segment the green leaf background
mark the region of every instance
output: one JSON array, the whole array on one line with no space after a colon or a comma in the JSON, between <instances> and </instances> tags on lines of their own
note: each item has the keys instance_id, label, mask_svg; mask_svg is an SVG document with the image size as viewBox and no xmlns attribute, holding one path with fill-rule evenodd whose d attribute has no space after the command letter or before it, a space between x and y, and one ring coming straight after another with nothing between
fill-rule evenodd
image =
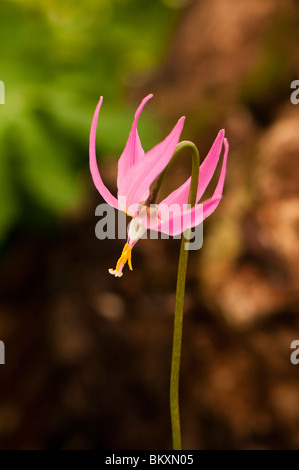
<instances>
[{"instance_id":1,"label":"green leaf background","mask_svg":"<svg viewBox=\"0 0 299 470\"><path fill-rule=\"evenodd\" d=\"M6 240L13 229L21 227L28 220L34 219L34 224L38 227L47 215L55 219L77 206L86 196L86 183L82 176L88 169L88 144L89 130L93 113L100 95L104 96L98 141L98 153L101 158L112 155L118 157L125 144L134 113L127 105L126 92L137 75L153 68L160 62L169 37L176 17L173 2L158 0L145 1L135 0L87 0L83 2L51 0L40 2L32 0L2 0L0 8L0 79L5 83L5 104L0 105L0 243ZM159 137L159 132L153 118L145 111L141 124L141 134L147 145L154 145Z\"/></svg>"}]
</instances>

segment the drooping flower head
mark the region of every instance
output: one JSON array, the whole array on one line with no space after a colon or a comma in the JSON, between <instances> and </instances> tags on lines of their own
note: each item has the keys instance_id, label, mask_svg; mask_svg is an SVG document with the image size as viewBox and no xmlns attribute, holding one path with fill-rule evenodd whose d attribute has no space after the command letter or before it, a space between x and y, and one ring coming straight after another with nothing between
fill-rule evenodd
<instances>
[{"instance_id":1,"label":"drooping flower head","mask_svg":"<svg viewBox=\"0 0 299 470\"><path fill-rule=\"evenodd\" d=\"M129 267L132 271L131 256L132 249L148 228L173 236L182 233L187 229L197 226L215 210L221 200L225 178L228 150L229 146L227 140L224 136L224 130L220 130L207 156L199 168L199 179L195 206L191 208L188 204L191 176L182 185L171 193L162 201L154 206L148 204L151 186L169 163L179 142L185 118L181 117L167 137L152 149L145 153L140 142L137 127L138 120L144 106L153 95L149 94L142 101L135 114L135 118L124 150L118 161L117 192L117 198L113 196L103 182L98 169L95 148L97 123L100 109L103 101L101 97L95 111L91 127L89 151L90 161L90 169L94 184L106 202L116 209L124 211L132 218L128 230L128 238L115 269L109 269L109 273L121 278L124 265L128 262ZM217 166L221 153L224 144L224 154L221 172L217 185L211 198L199 203L202 196L211 180ZM171 211L167 210L171 207Z\"/></svg>"}]
</instances>

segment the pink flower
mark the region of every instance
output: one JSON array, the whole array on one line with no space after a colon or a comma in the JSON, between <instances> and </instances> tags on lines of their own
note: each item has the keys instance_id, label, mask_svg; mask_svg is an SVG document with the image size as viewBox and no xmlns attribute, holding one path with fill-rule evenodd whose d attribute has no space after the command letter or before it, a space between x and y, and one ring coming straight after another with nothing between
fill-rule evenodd
<instances>
[{"instance_id":1,"label":"pink flower","mask_svg":"<svg viewBox=\"0 0 299 470\"><path fill-rule=\"evenodd\" d=\"M113 196L104 184L98 169L95 148L97 121L103 98L101 97L95 111L91 127L89 152L90 158L90 169L94 184L106 202L115 208L124 211L133 218L129 225L127 242L114 270L109 268L109 272L120 278L126 261L132 271L131 256L132 248L149 227L153 229L173 236L183 232L187 229L198 225L214 211L221 200L225 178L228 150L229 146L227 140L224 136L224 130L220 130L207 156L200 167L196 203L193 208L187 207L191 177L161 202L153 207L146 204L150 191L150 187L171 160L179 140L183 127L185 118L181 117L168 136L152 149L145 153L140 142L137 129L138 120L144 106L153 95L151 94L143 99L135 114L135 118L124 150L118 161L118 167L117 186L118 190L117 197ZM224 143L224 154L221 172L218 182L212 197L199 204L198 203L211 180L219 160ZM171 207L171 214L167 209Z\"/></svg>"}]
</instances>

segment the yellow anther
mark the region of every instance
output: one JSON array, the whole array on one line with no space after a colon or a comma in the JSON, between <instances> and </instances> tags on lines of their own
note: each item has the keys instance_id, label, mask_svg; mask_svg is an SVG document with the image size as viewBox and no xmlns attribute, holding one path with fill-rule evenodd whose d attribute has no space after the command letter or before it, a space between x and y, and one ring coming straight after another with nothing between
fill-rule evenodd
<instances>
[{"instance_id":1,"label":"yellow anther","mask_svg":"<svg viewBox=\"0 0 299 470\"><path fill-rule=\"evenodd\" d=\"M120 257L118 261L117 262L115 270L109 268L109 272L117 277L121 277L123 275L122 270L127 261L129 266L130 270L133 270L131 260L131 256L132 246L130 246L126 243L123 249Z\"/></svg>"}]
</instances>

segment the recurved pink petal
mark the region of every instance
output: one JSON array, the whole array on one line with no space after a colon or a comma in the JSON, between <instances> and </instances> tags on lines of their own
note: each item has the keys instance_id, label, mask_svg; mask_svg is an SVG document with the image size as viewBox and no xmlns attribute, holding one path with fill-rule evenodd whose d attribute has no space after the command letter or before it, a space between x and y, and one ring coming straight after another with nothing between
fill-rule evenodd
<instances>
[{"instance_id":1,"label":"recurved pink petal","mask_svg":"<svg viewBox=\"0 0 299 470\"><path fill-rule=\"evenodd\" d=\"M111 193L104 184L100 175L98 168L96 154L96 137L97 123L100 109L103 101L103 97L101 97L96 108L93 118L91 127L89 143L89 161L90 169L94 184L99 192L102 196L106 202L115 208L118 208L118 201Z\"/></svg>"},{"instance_id":2,"label":"recurved pink petal","mask_svg":"<svg viewBox=\"0 0 299 470\"><path fill-rule=\"evenodd\" d=\"M221 153L225 132L223 128L219 132L208 154L204 160L200 167L197 195L196 203L198 202L204 193L213 176L217 166Z\"/></svg>"},{"instance_id":3,"label":"recurved pink petal","mask_svg":"<svg viewBox=\"0 0 299 470\"><path fill-rule=\"evenodd\" d=\"M164 140L148 152L146 153L144 157L133 166L126 171L126 178L123 179L119 187L119 196L126 196L127 203L127 207L147 199L149 192L150 185L164 169L172 157L179 140L183 127L185 118L181 117L170 133Z\"/></svg>"},{"instance_id":4,"label":"recurved pink petal","mask_svg":"<svg viewBox=\"0 0 299 470\"><path fill-rule=\"evenodd\" d=\"M138 133L137 126L138 120L145 104L153 97L153 94L149 94L143 99L136 112L135 116L127 142L124 150L118 161L118 169L117 186L121 188L121 182L126 176L127 170L137 163L144 155L144 151L141 144Z\"/></svg>"},{"instance_id":5,"label":"recurved pink petal","mask_svg":"<svg viewBox=\"0 0 299 470\"><path fill-rule=\"evenodd\" d=\"M229 147L227 139L224 139L224 154L222 167L220 176L216 187L212 197L200 204L195 205L192 209L188 208L168 219L163 219L163 210L160 211L160 204L158 207L159 214L161 212L162 223L161 223L155 227L150 227L153 229L167 234L173 236L177 235L189 228L197 226L205 220L216 208L221 200L226 173L227 159ZM163 203L161 203L162 208Z\"/></svg>"},{"instance_id":6,"label":"recurved pink petal","mask_svg":"<svg viewBox=\"0 0 299 470\"><path fill-rule=\"evenodd\" d=\"M208 185L211 180L217 166L221 153L224 136L224 130L220 130L208 154L204 160L200 167L196 202L198 202L204 193ZM182 185L167 196L162 202L168 205L177 204L183 205L188 203L189 193L190 189L191 177L189 177Z\"/></svg>"}]
</instances>

